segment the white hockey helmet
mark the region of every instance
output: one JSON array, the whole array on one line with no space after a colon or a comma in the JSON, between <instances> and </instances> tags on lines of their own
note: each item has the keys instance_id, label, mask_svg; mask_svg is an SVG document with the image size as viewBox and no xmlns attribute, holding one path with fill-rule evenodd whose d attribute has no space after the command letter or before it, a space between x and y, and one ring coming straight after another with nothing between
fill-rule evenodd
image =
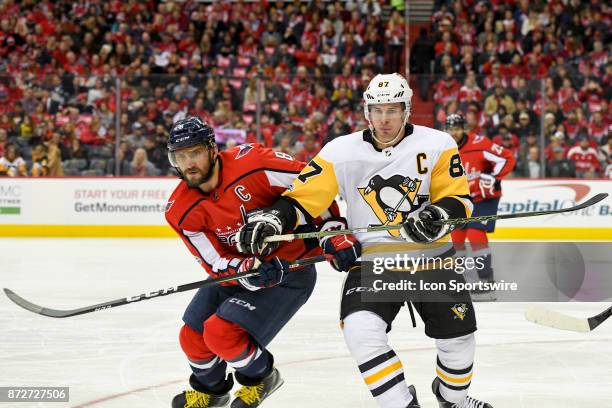
<instances>
[{"instance_id":1,"label":"white hockey helmet","mask_svg":"<svg viewBox=\"0 0 612 408\"><path fill-rule=\"evenodd\" d=\"M404 122L406 122L411 110L411 101L413 93L406 79L401 75L397 73L391 74L378 74L371 80L363 95L364 101L364 113L366 118L370 123L369 112L369 105L388 103L405 103L406 114Z\"/></svg>"}]
</instances>

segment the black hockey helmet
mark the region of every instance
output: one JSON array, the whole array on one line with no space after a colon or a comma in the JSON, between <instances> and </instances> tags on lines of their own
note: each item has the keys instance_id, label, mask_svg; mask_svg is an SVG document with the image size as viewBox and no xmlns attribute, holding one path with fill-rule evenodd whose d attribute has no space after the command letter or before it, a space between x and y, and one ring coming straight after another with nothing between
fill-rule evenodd
<instances>
[{"instance_id":1,"label":"black hockey helmet","mask_svg":"<svg viewBox=\"0 0 612 408\"><path fill-rule=\"evenodd\" d=\"M199 144L203 144L207 146L212 146L215 142L215 137L213 128L204 122L197 116L193 116L178 121L172 126L167 144L168 151L173 152L179 149L194 146Z\"/></svg>"},{"instance_id":2,"label":"black hockey helmet","mask_svg":"<svg viewBox=\"0 0 612 408\"><path fill-rule=\"evenodd\" d=\"M456 114L450 114L446 119L445 125L445 129L449 129L453 127L457 127L464 128L466 124L466 121L464 117L460 114L454 113Z\"/></svg>"}]
</instances>

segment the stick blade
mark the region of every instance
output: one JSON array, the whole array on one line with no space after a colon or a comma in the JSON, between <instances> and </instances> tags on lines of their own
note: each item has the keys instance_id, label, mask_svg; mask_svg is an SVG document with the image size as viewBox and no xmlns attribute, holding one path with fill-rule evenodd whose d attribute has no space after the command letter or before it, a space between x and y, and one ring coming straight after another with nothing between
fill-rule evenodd
<instances>
[{"instance_id":1,"label":"stick blade","mask_svg":"<svg viewBox=\"0 0 612 408\"><path fill-rule=\"evenodd\" d=\"M525 318L530 321L537 324L562 330L578 332L587 332L591 331L587 318L578 318L566 315L562 313L550 310L538 305L530 305L525 312Z\"/></svg>"},{"instance_id":2,"label":"stick blade","mask_svg":"<svg viewBox=\"0 0 612 408\"><path fill-rule=\"evenodd\" d=\"M14 292L7 288L3 289L8 298L13 302L19 306L31 312L39 314L43 311L43 308L35 304L30 302L18 295Z\"/></svg>"},{"instance_id":3,"label":"stick blade","mask_svg":"<svg viewBox=\"0 0 612 408\"><path fill-rule=\"evenodd\" d=\"M20 296L11 290L7 288L2 288L7 297L13 302L24 309L34 313L50 317L59 318L67 317L71 315L70 311L64 311L44 308L29 301Z\"/></svg>"},{"instance_id":4,"label":"stick blade","mask_svg":"<svg viewBox=\"0 0 612 408\"><path fill-rule=\"evenodd\" d=\"M576 207L580 207L580 209L588 207L593 205L603 200L608 197L609 193L599 193L597 194L581 204L580 204Z\"/></svg>"}]
</instances>

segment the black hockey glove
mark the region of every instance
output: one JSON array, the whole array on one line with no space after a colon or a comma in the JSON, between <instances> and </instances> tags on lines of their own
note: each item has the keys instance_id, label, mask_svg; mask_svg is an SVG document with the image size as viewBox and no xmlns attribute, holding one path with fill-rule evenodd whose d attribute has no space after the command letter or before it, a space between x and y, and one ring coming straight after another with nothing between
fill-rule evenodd
<instances>
[{"instance_id":1,"label":"black hockey glove","mask_svg":"<svg viewBox=\"0 0 612 408\"><path fill-rule=\"evenodd\" d=\"M333 261L329 263L338 271L348 271L361 255L361 243L351 234L344 234L340 235L323 237L319 241L324 253L333 255ZM331 231L347 228L347 221L343 218L334 218L325 221L320 227L320 231Z\"/></svg>"},{"instance_id":2,"label":"black hockey glove","mask_svg":"<svg viewBox=\"0 0 612 408\"><path fill-rule=\"evenodd\" d=\"M447 225L438 226L431 223L431 221L446 220L449 218L447 212L442 208L435 205L428 205L421 211L417 215L413 214L409 215L408 219L402 226L400 230L401 235L406 241L410 241L418 243L428 243L436 241L450 232L450 227Z\"/></svg>"},{"instance_id":3,"label":"black hockey glove","mask_svg":"<svg viewBox=\"0 0 612 408\"><path fill-rule=\"evenodd\" d=\"M286 261L277 257L273 257L270 261L262 263L258 258L252 257L243 260L239 268L240 273L255 270L259 271L259 275L247 278L242 278L238 280L239 284L247 290L254 291L264 288L268 288L276 286L284 280L289 272L290 264Z\"/></svg>"},{"instance_id":4,"label":"black hockey glove","mask_svg":"<svg viewBox=\"0 0 612 408\"><path fill-rule=\"evenodd\" d=\"M239 252L249 254L260 255L267 256L278 247L279 242L264 243L264 239L270 236L282 234L283 228L283 223L278 216L278 211L274 209L266 209L262 210L257 210L252 212L247 215L247 223L240 228L236 236L236 246Z\"/></svg>"}]
</instances>

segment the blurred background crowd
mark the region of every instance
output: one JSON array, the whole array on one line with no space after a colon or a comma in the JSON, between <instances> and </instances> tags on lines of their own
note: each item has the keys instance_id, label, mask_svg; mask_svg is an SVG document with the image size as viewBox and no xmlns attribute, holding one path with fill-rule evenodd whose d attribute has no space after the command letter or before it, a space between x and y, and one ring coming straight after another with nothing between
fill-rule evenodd
<instances>
[{"instance_id":1,"label":"blurred background crowd","mask_svg":"<svg viewBox=\"0 0 612 408\"><path fill-rule=\"evenodd\" d=\"M188 115L198 115L214 126L220 147L227 148L244 142L259 142L308 162L328 140L367 127L363 114L362 91L376 73L409 72L414 93L412 122L442 128L447 115L459 111L466 116L469 131L478 132L513 150L519 160L514 177L612 177L612 147L610 102L612 73L610 45L611 6L599 0L538 1L492 0L430 1L430 21L412 25L404 1L361 0L349 1L199 1L1 0L0 5L0 176L160 176L173 175L166 156L167 133L173 122Z\"/></svg>"}]
</instances>

